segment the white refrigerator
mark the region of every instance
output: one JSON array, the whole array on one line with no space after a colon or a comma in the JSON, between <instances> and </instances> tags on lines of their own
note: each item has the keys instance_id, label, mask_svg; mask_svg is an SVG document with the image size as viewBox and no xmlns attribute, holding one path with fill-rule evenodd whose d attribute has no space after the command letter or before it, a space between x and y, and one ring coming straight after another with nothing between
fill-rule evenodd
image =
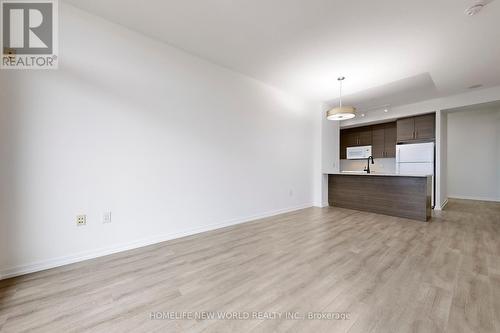
<instances>
[{"instance_id":1,"label":"white refrigerator","mask_svg":"<svg viewBox=\"0 0 500 333\"><path fill-rule=\"evenodd\" d=\"M435 159L435 146L433 142L428 143L408 144L400 144L396 146L396 173L400 174L423 175L432 175L432 208L435 204L435 187L434 183L435 169L434 165Z\"/></svg>"}]
</instances>

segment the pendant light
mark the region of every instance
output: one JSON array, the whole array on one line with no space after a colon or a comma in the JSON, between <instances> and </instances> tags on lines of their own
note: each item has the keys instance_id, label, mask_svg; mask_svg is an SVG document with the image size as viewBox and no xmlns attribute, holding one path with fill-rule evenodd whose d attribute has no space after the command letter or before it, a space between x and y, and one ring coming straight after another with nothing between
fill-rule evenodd
<instances>
[{"instance_id":1,"label":"pendant light","mask_svg":"<svg viewBox=\"0 0 500 333\"><path fill-rule=\"evenodd\" d=\"M331 109L327 112L327 119L330 120L344 120L354 118L355 116L356 109L354 107L350 106L343 106L342 103L342 83L344 79L345 81L345 77L339 77L338 80L340 84L340 101L339 106Z\"/></svg>"}]
</instances>

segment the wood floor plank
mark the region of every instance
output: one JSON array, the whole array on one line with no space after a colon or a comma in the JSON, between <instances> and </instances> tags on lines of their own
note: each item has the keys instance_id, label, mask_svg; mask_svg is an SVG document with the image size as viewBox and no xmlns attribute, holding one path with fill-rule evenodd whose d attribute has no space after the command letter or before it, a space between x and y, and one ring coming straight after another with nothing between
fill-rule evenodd
<instances>
[{"instance_id":1,"label":"wood floor plank","mask_svg":"<svg viewBox=\"0 0 500 333\"><path fill-rule=\"evenodd\" d=\"M500 275L500 256L492 255L488 255L487 258L487 262L488 270L491 274L495 274Z\"/></svg>"},{"instance_id":2,"label":"wood floor plank","mask_svg":"<svg viewBox=\"0 0 500 333\"><path fill-rule=\"evenodd\" d=\"M423 283L419 288L419 292L414 302L410 302L396 322L392 330L394 332L420 332L424 333L443 332L446 328L452 297L452 292L448 290Z\"/></svg>"},{"instance_id":3,"label":"wood floor plank","mask_svg":"<svg viewBox=\"0 0 500 333\"><path fill-rule=\"evenodd\" d=\"M491 287L491 297L492 303L493 309L492 307L495 324L495 325L497 333L500 329L500 273L489 274L489 280Z\"/></svg>"},{"instance_id":4,"label":"wood floor plank","mask_svg":"<svg viewBox=\"0 0 500 333\"><path fill-rule=\"evenodd\" d=\"M445 210L440 212L428 223L338 208L311 208L182 238L142 248L6 280L0 281L0 332L293 332L454 332L496 332L500 330L500 204L451 199ZM348 313L348 320L320 320L251 318L247 320L187 319L151 319L152 313L184 312L232 312L241 313Z\"/></svg>"},{"instance_id":5,"label":"wood floor plank","mask_svg":"<svg viewBox=\"0 0 500 333\"><path fill-rule=\"evenodd\" d=\"M491 291L490 284L488 278L481 275L464 273L459 275L454 291L447 328L447 332L452 332L456 333L465 332L496 332L495 324L493 318Z\"/></svg>"}]
</instances>

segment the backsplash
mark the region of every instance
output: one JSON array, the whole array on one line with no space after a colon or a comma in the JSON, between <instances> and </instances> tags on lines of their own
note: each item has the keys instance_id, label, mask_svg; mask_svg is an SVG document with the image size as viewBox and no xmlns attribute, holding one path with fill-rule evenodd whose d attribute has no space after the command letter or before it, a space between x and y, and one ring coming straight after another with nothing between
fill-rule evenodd
<instances>
[{"instance_id":1,"label":"backsplash","mask_svg":"<svg viewBox=\"0 0 500 333\"><path fill-rule=\"evenodd\" d=\"M374 164L370 164L370 169L375 172L391 173L395 173L396 169L396 162L395 158L378 158L374 160ZM346 160L342 159L344 160L340 160L340 171L363 171L367 164L367 160Z\"/></svg>"}]
</instances>

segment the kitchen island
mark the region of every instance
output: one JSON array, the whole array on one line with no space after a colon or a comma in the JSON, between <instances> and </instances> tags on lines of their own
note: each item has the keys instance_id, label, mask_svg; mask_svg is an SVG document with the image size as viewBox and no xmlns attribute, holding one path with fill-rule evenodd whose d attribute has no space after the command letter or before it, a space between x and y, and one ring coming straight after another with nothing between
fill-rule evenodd
<instances>
[{"instance_id":1,"label":"kitchen island","mask_svg":"<svg viewBox=\"0 0 500 333\"><path fill-rule=\"evenodd\" d=\"M395 216L424 221L428 221L431 216L432 176L412 175L407 174L359 173L347 173L341 172L339 173L329 174L328 199L330 206L334 206Z\"/></svg>"}]
</instances>

